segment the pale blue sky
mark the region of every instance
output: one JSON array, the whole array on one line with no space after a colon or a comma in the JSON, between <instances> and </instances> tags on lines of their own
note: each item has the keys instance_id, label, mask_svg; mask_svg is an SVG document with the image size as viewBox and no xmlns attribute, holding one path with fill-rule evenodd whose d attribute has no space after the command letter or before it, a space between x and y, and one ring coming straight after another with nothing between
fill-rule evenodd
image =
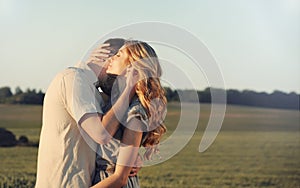
<instances>
[{"instance_id":1,"label":"pale blue sky","mask_svg":"<svg viewBox=\"0 0 300 188\"><path fill-rule=\"evenodd\" d=\"M246 1L236 0L216 1L212 0L202 1L119 1L43 1L26 0L22 1L12 0L0 0L0 61L1 65L0 74L0 86L10 86L14 92L15 86L20 86L24 90L29 87L45 91L55 74L67 67L73 65L81 59L89 48L103 35L119 27L133 23L148 21L156 21L173 24L185 29L197 36L210 49L222 71L227 89L236 89L240 90L247 89L270 92L276 89L288 92L295 91L300 94L300 0L250 0ZM202 89L208 86L200 82L197 88ZM192 78L202 79L201 76L191 73ZM181 88L190 88L182 84Z\"/></svg>"}]
</instances>

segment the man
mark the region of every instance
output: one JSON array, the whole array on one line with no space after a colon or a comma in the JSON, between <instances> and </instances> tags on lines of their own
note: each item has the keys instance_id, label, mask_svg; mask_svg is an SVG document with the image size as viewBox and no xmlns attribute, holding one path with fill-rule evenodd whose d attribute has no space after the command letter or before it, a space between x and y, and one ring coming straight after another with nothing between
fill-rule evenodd
<instances>
[{"instance_id":1,"label":"man","mask_svg":"<svg viewBox=\"0 0 300 188\"><path fill-rule=\"evenodd\" d=\"M56 187L89 187L91 184L91 179L95 166L95 153L96 143L103 144L107 143L118 129L119 123L118 119L122 117L127 109L130 98L130 91L136 81L132 73L128 73L126 88L110 111L108 111L104 116L101 107L103 104L101 97L94 84L102 77L105 70L105 59L115 54L125 41L122 39L113 39L112 42L115 42L114 47L107 44L102 45L92 53L87 63L82 63L74 67L71 67L57 74L48 88L44 99L43 112L43 124L41 132L38 155L37 175L36 188ZM107 50L110 46L111 50Z\"/></svg>"}]
</instances>

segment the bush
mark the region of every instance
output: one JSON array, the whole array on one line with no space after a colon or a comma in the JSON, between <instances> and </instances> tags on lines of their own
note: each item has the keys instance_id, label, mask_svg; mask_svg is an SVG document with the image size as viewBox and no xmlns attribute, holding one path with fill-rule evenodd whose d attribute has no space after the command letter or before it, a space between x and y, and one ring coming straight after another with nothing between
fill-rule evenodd
<instances>
[{"instance_id":1,"label":"bush","mask_svg":"<svg viewBox=\"0 0 300 188\"><path fill-rule=\"evenodd\" d=\"M19 137L18 144L19 145L27 145L29 142L29 140L26 136L22 135Z\"/></svg>"},{"instance_id":2,"label":"bush","mask_svg":"<svg viewBox=\"0 0 300 188\"><path fill-rule=\"evenodd\" d=\"M3 147L10 147L15 146L17 145L17 141L15 135L11 132L3 128L0 128L0 146Z\"/></svg>"}]
</instances>

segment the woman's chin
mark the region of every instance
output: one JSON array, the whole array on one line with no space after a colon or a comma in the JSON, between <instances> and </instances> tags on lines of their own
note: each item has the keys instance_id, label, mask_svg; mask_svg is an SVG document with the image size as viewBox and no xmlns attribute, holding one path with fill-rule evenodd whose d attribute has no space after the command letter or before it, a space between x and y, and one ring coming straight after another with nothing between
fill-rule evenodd
<instances>
[{"instance_id":1,"label":"woman's chin","mask_svg":"<svg viewBox=\"0 0 300 188\"><path fill-rule=\"evenodd\" d=\"M107 70L106 69L106 74L113 74L111 71Z\"/></svg>"}]
</instances>

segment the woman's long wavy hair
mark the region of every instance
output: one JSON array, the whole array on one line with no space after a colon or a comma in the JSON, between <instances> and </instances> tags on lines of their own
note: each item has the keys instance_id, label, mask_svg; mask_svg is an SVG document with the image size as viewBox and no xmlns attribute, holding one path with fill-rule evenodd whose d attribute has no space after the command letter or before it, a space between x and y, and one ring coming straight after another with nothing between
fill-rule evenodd
<instances>
[{"instance_id":1,"label":"woman's long wavy hair","mask_svg":"<svg viewBox=\"0 0 300 188\"><path fill-rule=\"evenodd\" d=\"M152 47L148 44L141 41L130 40L125 42L125 50L129 57L129 62L134 69L138 72L140 80L136 83L136 93L149 118L149 130L148 135L143 143L143 147L154 146L159 143L162 136L166 131L166 128L163 122L166 114L166 108L167 100L165 96L165 92L161 84L160 79L162 74L162 70L156 53Z\"/></svg>"}]
</instances>

